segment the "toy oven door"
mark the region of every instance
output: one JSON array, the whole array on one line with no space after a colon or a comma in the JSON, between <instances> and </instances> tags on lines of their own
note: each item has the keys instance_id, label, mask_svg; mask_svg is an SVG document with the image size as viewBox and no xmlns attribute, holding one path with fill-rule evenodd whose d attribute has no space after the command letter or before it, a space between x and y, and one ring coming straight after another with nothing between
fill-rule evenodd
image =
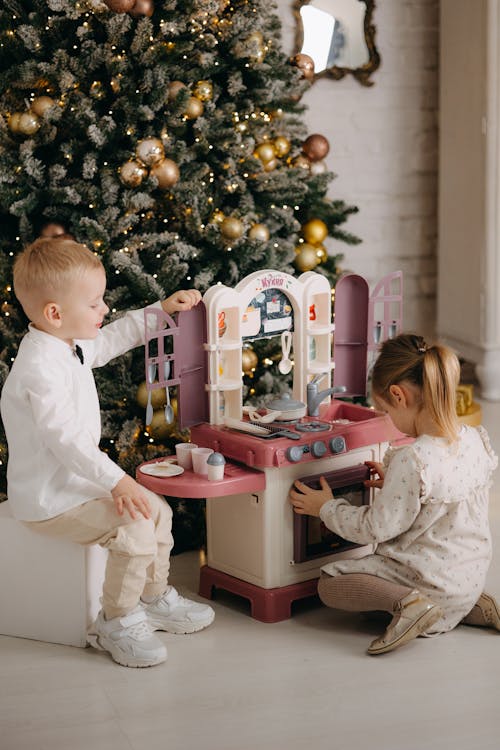
<instances>
[{"instance_id":1,"label":"toy oven door","mask_svg":"<svg viewBox=\"0 0 500 750\"><path fill-rule=\"evenodd\" d=\"M300 563L362 546L344 539L327 529L320 518L310 516L294 514L294 563ZM320 489L320 476L324 476L336 497L342 497L346 499L353 505L357 506L368 505L370 497L370 490L364 486L364 481L370 477L369 468L362 464L356 466L301 478L301 482L314 489Z\"/></svg>"}]
</instances>

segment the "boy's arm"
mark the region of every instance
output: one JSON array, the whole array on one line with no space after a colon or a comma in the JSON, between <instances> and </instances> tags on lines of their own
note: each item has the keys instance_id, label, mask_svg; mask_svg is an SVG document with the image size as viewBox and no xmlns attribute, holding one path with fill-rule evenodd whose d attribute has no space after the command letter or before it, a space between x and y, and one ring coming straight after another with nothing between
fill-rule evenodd
<instances>
[{"instance_id":1,"label":"boy's arm","mask_svg":"<svg viewBox=\"0 0 500 750\"><path fill-rule=\"evenodd\" d=\"M92 368L103 366L113 359L140 345L145 344L144 315L144 309L127 312L124 316L102 328L95 340L80 341L85 360ZM197 290L181 290L171 295L163 301L155 303L152 307L161 308L169 314L190 309L201 301L201 293Z\"/></svg>"}]
</instances>

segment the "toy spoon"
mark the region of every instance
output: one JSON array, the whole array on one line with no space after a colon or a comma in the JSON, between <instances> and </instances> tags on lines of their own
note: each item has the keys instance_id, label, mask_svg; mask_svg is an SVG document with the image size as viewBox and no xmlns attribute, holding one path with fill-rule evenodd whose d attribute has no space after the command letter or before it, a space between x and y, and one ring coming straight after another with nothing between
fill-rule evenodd
<instances>
[{"instance_id":1,"label":"toy spoon","mask_svg":"<svg viewBox=\"0 0 500 750\"><path fill-rule=\"evenodd\" d=\"M174 412L170 402L169 387L165 386L166 399L165 412L165 420L167 424L171 424L174 420ZM164 363L164 380L167 381L169 377L170 373L170 362L165 360Z\"/></svg>"},{"instance_id":2,"label":"toy spoon","mask_svg":"<svg viewBox=\"0 0 500 750\"><path fill-rule=\"evenodd\" d=\"M151 423L153 418L152 393L152 390L148 390L148 397L146 411L146 424L148 427ZM156 375L156 365L152 363L147 365L148 382L150 385L154 382Z\"/></svg>"}]
</instances>

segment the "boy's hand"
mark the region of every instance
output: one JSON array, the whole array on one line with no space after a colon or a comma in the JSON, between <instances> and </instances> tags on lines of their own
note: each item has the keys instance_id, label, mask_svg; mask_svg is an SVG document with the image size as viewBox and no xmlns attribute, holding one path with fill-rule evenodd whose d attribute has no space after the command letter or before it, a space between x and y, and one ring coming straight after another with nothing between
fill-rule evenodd
<instances>
[{"instance_id":1,"label":"boy's hand","mask_svg":"<svg viewBox=\"0 0 500 750\"><path fill-rule=\"evenodd\" d=\"M188 290L180 290L171 295L162 302L162 308L166 313L171 314L175 312L189 310L201 301L201 293L197 290L192 289Z\"/></svg>"},{"instance_id":2,"label":"boy's hand","mask_svg":"<svg viewBox=\"0 0 500 750\"><path fill-rule=\"evenodd\" d=\"M380 489L383 487L385 474L384 469L382 463L369 461L365 461L365 465L369 467L370 471L370 474L373 478L364 482L365 487L374 487ZM374 478L376 474L378 478Z\"/></svg>"},{"instance_id":3,"label":"boy's hand","mask_svg":"<svg viewBox=\"0 0 500 750\"><path fill-rule=\"evenodd\" d=\"M299 514L315 516L319 517L319 513L322 506L327 502L334 498L331 489L325 479L321 476L320 481L322 489L318 490L311 489L297 479L289 493L289 501L292 505L295 512Z\"/></svg>"},{"instance_id":4,"label":"boy's hand","mask_svg":"<svg viewBox=\"0 0 500 750\"><path fill-rule=\"evenodd\" d=\"M135 520L141 517L148 519L151 517L151 509L147 498L141 486L129 475L125 475L111 491L111 493L117 512L121 517L126 509L131 518Z\"/></svg>"}]
</instances>

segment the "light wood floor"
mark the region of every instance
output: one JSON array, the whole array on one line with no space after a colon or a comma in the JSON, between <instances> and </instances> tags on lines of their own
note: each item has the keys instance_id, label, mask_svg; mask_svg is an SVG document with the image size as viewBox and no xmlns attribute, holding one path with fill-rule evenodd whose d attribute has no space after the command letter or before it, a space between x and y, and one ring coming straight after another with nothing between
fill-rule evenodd
<instances>
[{"instance_id":1,"label":"light wood floor","mask_svg":"<svg viewBox=\"0 0 500 750\"><path fill-rule=\"evenodd\" d=\"M216 623L206 631L190 636L161 635L170 651L167 663L151 669L137 670L118 667L104 653L0 636L0 749L10 750L332 750L497 750L500 746L500 633L461 626L443 637L416 640L400 650L374 659L365 655L365 648L384 626L378 618L334 612L314 603L301 603L290 621L268 625L249 618L245 602L220 593L215 603ZM491 515L495 551L487 588L500 597L500 469L492 492ZM174 558L172 581L185 594L197 598L198 553L185 553ZM500 455L500 404L483 405L483 422L489 431L494 448Z\"/></svg>"}]
</instances>

